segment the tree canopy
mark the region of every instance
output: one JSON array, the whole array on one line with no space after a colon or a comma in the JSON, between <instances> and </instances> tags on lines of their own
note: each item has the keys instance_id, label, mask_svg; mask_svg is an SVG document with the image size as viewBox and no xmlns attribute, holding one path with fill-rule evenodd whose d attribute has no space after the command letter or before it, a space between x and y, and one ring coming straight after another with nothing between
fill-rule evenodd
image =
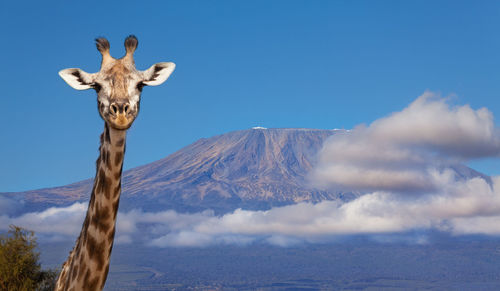
<instances>
[{"instance_id":1,"label":"tree canopy","mask_svg":"<svg viewBox=\"0 0 500 291\"><path fill-rule=\"evenodd\" d=\"M38 246L34 232L17 226L11 225L7 234L0 235L0 290L12 291L45 290L52 290L57 274L54 270L42 270L39 261L40 253L36 250Z\"/></svg>"}]
</instances>

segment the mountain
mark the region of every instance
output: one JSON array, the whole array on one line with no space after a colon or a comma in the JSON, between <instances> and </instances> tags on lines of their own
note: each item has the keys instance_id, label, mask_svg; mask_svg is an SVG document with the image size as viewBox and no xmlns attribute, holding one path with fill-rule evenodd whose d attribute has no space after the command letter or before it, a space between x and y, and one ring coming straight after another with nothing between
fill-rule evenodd
<instances>
[{"instance_id":1,"label":"mountain","mask_svg":"<svg viewBox=\"0 0 500 291\"><path fill-rule=\"evenodd\" d=\"M340 130L296 129L275 129L254 128L231 132L209 138L203 138L161 160L125 171L123 175L120 207L121 211L139 208L149 211L172 209L183 212L194 212L212 208L218 214L229 212L238 208L251 209L269 209L274 206L286 205L304 201L313 202L338 199L351 200L360 194L354 193L344 193L333 190L322 190L312 187L308 182L308 174L315 162L315 157L325 140ZM89 179L65 186L36 190L19 193L7 193L11 197L24 200L24 210L41 210L51 206L65 206L77 202L88 201L94 181ZM480 175L489 181L489 178L465 166L456 166L454 169L458 177L466 178Z\"/></svg>"},{"instance_id":2,"label":"mountain","mask_svg":"<svg viewBox=\"0 0 500 291\"><path fill-rule=\"evenodd\" d=\"M290 204L305 201L316 202L335 199L352 199L354 194L325 191L313 188L308 182L307 176L315 161L315 155L321 147L324 140L338 130L296 129L275 129L253 128L246 130L236 131L208 138L203 138L163 159L124 172L121 204L120 209L125 210L138 207L148 210L157 210L172 209L191 212L211 208L220 214L237 208L254 209L267 209L274 206ZM89 179L65 186L10 194L18 197L23 196L29 208L41 209L55 205L59 206L68 205L75 202L88 200L92 187L93 180Z\"/></svg>"}]
</instances>

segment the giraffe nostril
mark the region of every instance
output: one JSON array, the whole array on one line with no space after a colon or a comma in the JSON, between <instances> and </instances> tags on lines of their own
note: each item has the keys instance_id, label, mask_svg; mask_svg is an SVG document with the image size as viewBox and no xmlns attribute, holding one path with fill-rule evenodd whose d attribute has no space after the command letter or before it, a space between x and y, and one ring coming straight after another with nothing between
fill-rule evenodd
<instances>
[{"instance_id":1,"label":"giraffe nostril","mask_svg":"<svg viewBox=\"0 0 500 291\"><path fill-rule=\"evenodd\" d=\"M113 104L110 105L110 110L113 115L116 115L118 113L118 109L117 105L113 103Z\"/></svg>"},{"instance_id":2,"label":"giraffe nostril","mask_svg":"<svg viewBox=\"0 0 500 291\"><path fill-rule=\"evenodd\" d=\"M129 106L130 105L126 104L124 106L124 113L127 114L129 113Z\"/></svg>"}]
</instances>

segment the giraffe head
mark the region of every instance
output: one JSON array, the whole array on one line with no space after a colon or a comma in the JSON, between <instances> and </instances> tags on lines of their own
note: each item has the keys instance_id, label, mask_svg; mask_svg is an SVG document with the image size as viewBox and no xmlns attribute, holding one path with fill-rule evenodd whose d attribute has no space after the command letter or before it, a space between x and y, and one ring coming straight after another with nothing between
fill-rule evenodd
<instances>
[{"instance_id":1,"label":"giraffe head","mask_svg":"<svg viewBox=\"0 0 500 291\"><path fill-rule=\"evenodd\" d=\"M102 56L101 68L99 72L95 73L88 73L78 68L71 68L62 70L58 73L69 85L75 89L80 90L92 89L96 90L98 97L98 108L100 115L107 124L115 129L126 130L131 126L138 114L140 106L140 98L143 87L160 85L168 78L175 68L175 64L170 62L163 62L155 64L145 71L140 71L135 68L133 56L138 44L138 39L132 35L125 39L125 43L126 55L119 59L116 59L111 56L109 51L110 47L108 40L101 38L96 39L96 46Z\"/></svg>"}]
</instances>

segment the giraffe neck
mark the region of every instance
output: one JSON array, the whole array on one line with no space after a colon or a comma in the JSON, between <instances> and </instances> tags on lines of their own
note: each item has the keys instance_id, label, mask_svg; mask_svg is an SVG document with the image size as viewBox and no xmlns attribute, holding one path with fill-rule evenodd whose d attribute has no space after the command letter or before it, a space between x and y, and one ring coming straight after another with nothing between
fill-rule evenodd
<instances>
[{"instance_id":1,"label":"giraffe neck","mask_svg":"<svg viewBox=\"0 0 500 291\"><path fill-rule=\"evenodd\" d=\"M93 188L85 220L79 237L67 260L64 264L58 279L55 290L102 290L106 280L109 268L109 261L113 245L116 219L121 191L121 177L125 147L126 131L113 129L105 123L104 131L101 136L100 155L96 163L96 174Z\"/></svg>"}]
</instances>

